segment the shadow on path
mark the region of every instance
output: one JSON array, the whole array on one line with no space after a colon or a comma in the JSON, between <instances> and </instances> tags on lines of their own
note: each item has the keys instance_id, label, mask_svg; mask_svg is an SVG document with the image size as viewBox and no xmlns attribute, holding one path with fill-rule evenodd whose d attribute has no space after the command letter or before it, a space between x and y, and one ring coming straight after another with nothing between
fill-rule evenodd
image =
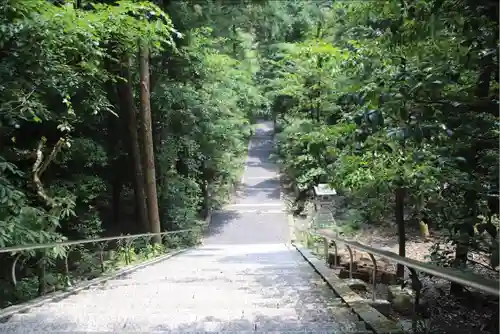
<instances>
[{"instance_id":1,"label":"shadow on path","mask_svg":"<svg viewBox=\"0 0 500 334\"><path fill-rule=\"evenodd\" d=\"M248 186L246 187L242 187L236 191L235 202L238 202L238 198L245 200L255 201L256 200L261 203L264 203L270 200L280 200L280 193L281 193L279 188L257 188L253 186Z\"/></svg>"},{"instance_id":2,"label":"shadow on path","mask_svg":"<svg viewBox=\"0 0 500 334\"><path fill-rule=\"evenodd\" d=\"M259 180L261 179L248 180L250 179L244 180L244 182L239 186L242 188L261 189L259 188L268 189L275 188L276 190L280 190L280 180L277 178L267 178L269 179L265 179Z\"/></svg>"},{"instance_id":3,"label":"shadow on path","mask_svg":"<svg viewBox=\"0 0 500 334\"><path fill-rule=\"evenodd\" d=\"M285 213L277 211L273 212L268 212L256 210L252 212L242 212L226 210L225 211L217 212L212 215L212 222L209 227L204 240L204 245L239 244L274 244L287 242L289 237L289 228Z\"/></svg>"},{"instance_id":4,"label":"shadow on path","mask_svg":"<svg viewBox=\"0 0 500 334\"><path fill-rule=\"evenodd\" d=\"M71 299L82 302L78 294L58 303L67 303L56 310L44 306L33 310L32 314L22 314L24 321L17 321L8 327L0 328L0 333L5 333L106 332L116 333L165 331L177 333L199 331L207 332L238 331L258 333L298 331L305 333L353 333L365 329L363 324L334 294L314 271L295 253L285 249L266 252L253 252L249 248L249 253L237 256L222 256L214 261L212 268L203 268L198 278L194 273L194 269L188 272L191 277L154 277L147 267L142 274L132 274L121 279L111 281L111 286L100 286L102 293L111 289L122 289L113 295L123 295L123 299L109 301L110 307L103 312L99 301L106 297L94 298L90 295L84 297L86 307L79 303L71 303ZM196 299L179 302L175 296L156 294L150 292L159 286L159 291L174 291L191 284L199 290L205 286L209 289L214 286L221 286L222 282L228 289L227 294L238 289L250 300L232 299L230 295L222 299L233 303L232 307L225 306L207 298L207 294L203 294ZM187 263L190 256L215 253L217 248L202 248L191 254L187 253L179 257ZM234 271L233 264L240 269L230 276L226 278L222 270ZM86 308L92 308L92 302L96 303L95 311L92 315L85 312ZM98 296L98 291L88 291L87 293ZM168 261L158 266L168 266ZM169 286L172 290L165 290Z\"/></svg>"},{"instance_id":5,"label":"shadow on path","mask_svg":"<svg viewBox=\"0 0 500 334\"><path fill-rule=\"evenodd\" d=\"M241 218L241 214L236 211L224 210L226 211L216 212L212 214L210 223L208 228L205 234L205 238L206 237L214 236L223 233L225 225L229 224Z\"/></svg>"},{"instance_id":6,"label":"shadow on path","mask_svg":"<svg viewBox=\"0 0 500 334\"><path fill-rule=\"evenodd\" d=\"M244 165L248 168L260 168L277 173L279 170L276 164L271 162L260 162L250 161L246 161Z\"/></svg>"}]
</instances>

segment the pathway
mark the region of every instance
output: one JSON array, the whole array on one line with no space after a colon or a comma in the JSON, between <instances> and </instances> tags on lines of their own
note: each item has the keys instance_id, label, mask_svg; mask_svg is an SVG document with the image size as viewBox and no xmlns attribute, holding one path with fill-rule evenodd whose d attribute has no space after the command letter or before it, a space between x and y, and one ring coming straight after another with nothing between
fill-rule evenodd
<instances>
[{"instance_id":1,"label":"pathway","mask_svg":"<svg viewBox=\"0 0 500 334\"><path fill-rule=\"evenodd\" d=\"M273 149L272 132L273 134L272 122L259 123L254 136L249 143L248 153L241 185L233 202L221 211L213 214L209 231L209 236L204 240L204 244L250 244L283 243L288 241L289 236L287 219L284 213L286 208L285 203L281 200L277 166L268 159Z\"/></svg>"},{"instance_id":2,"label":"pathway","mask_svg":"<svg viewBox=\"0 0 500 334\"><path fill-rule=\"evenodd\" d=\"M363 323L340 301L296 251L287 246L288 231L284 203L280 199L276 168L268 159L271 149L271 124L266 122L260 124L256 136L252 139L240 196L222 211L213 215L211 228L203 246L189 251L165 261L143 268L123 278L116 279L56 302L46 304L27 313L14 315L8 322L0 325L0 333L111 332L115 333L140 332L190 332L194 331L219 332L229 331L267 333L271 332L280 333L291 331L305 333L367 333Z\"/></svg>"}]
</instances>

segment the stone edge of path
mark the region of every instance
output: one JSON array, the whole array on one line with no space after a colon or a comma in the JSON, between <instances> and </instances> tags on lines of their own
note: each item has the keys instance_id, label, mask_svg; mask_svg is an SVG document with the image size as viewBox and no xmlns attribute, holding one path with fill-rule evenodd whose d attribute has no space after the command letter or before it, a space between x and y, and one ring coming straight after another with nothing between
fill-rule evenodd
<instances>
[{"instance_id":1,"label":"stone edge of path","mask_svg":"<svg viewBox=\"0 0 500 334\"><path fill-rule=\"evenodd\" d=\"M296 239L295 240L294 223L294 219L292 214L288 213L287 215L287 219L289 228L289 242L296 247L295 245Z\"/></svg>"},{"instance_id":2,"label":"stone edge of path","mask_svg":"<svg viewBox=\"0 0 500 334\"><path fill-rule=\"evenodd\" d=\"M88 281L81 282L68 290L62 291L57 291L41 297L19 304L0 309L0 322L6 322L12 316L18 313L25 313L34 308L39 307L46 303L58 301L69 297L89 288L96 285L103 284L112 279L121 277L143 268L163 261L192 249L194 248L187 248L185 249L177 250L146 261L138 264L133 264L123 268Z\"/></svg>"},{"instance_id":3,"label":"stone edge of path","mask_svg":"<svg viewBox=\"0 0 500 334\"><path fill-rule=\"evenodd\" d=\"M291 232L291 244L322 278L329 286L352 310L356 314L364 321L371 330L378 334L404 334L403 328L383 315L373 307L363 298L355 292L341 279L331 269L326 266L324 262L312 254L312 252L294 240L293 232ZM295 219L289 213L288 217L289 223Z\"/></svg>"}]
</instances>

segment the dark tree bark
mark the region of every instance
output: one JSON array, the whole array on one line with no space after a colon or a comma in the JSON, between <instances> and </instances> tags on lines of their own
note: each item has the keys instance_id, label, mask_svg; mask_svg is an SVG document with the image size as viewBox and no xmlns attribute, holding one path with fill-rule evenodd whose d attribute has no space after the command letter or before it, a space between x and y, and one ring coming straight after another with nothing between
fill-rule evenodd
<instances>
[{"instance_id":1,"label":"dark tree bark","mask_svg":"<svg viewBox=\"0 0 500 334\"><path fill-rule=\"evenodd\" d=\"M118 226L120 219L121 199L121 195L123 184L123 173L120 165L121 161L122 131L122 120L115 115L111 114L107 114L107 124L108 132L106 149L108 157L112 162L107 170L108 174L108 179L112 187L112 201L111 205L112 209L112 218L113 226ZM112 105L117 106L119 98L118 99L116 87L110 79L106 84L108 99ZM106 67L112 73L116 73L116 69L114 68L108 63Z\"/></svg>"},{"instance_id":2,"label":"dark tree bark","mask_svg":"<svg viewBox=\"0 0 500 334\"><path fill-rule=\"evenodd\" d=\"M161 225L159 216L158 201L157 196L155 163L152 127L152 123L150 99L149 55L149 49L145 42L140 42L139 47L140 86L140 99L141 103L140 122L140 136L143 141L142 153L144 154L143 159L144 164L143 167L145 177L148 213L152 233L161 233ZM154 243L161 243L161 238L159 235L153 238Z\"/></svg>"},{"instance_id":3,"label":"dark tree bark","mask_svg":"<svg viewBox=\"0 0 500 334\"><path fill-rule=\"evenodd\" d=\"M398 231L399 247L399 256L405 257L406 255L405 249L406 243L405 232L404 209L405 189L401 187L397 187L395 193L395 201L396 209L395 207L396 222ZM399 264L397 266L397 277L404 279L404 271L405 269L403 265Z\"/></svg>"},{"instance_id":4,"label":"dark tree bark","mask_svg":"<svg viewBox=\"0 0 500 334\"><path fill-rule=\"evenodd\" d=\"M132 80L130 70L130 60L127 56L124 67L121 70L121 76L128 81L118 84L118 91L121 111L122 115L126 115L126 120L129 138L129 145L132 157L134 173L134 187L137 215L140 227L146 232L151 231L148 220L148 213L146 201L146 194L143 169L138 134L138 128L135 105L133 95Z\"/></svg>"}]
</instances>

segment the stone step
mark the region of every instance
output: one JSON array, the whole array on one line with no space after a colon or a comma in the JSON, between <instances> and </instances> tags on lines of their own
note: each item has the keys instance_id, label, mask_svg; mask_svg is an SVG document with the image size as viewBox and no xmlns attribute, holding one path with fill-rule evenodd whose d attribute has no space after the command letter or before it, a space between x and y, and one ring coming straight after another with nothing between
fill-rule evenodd
<instances>
[{"instance_id":1,"label":"stone step","mask_svg":"<svg viewBox=\"0 0 500 334\"><path fill-rule=\"evenodd\" d=\"M280 182L280 176L278 175L274 175L276 176L259 176L247 177L246 180L251 181L258 181L262 182L262 180L267 180L271 181L272 180Z\"/></svg>"},{"instance_id":2,"label":"stone step","mask_svg":"<svg viewBox=\"0 0 500 334\"><path fill-rule=\"evenodd\" d=\"M249 213L261 215L264 214L282 214L287 212L286 208L282 206L282 208L273 209L269 209L245 208L234 210L230 210L232 211L240 214ZM217 211L215 212L219 212L221 211Z\"/></svg>"},{"instance_id":3,"label":"stone step","mask_svg":"<svg viewBox=\"0 0 500 334\"><path fill-rule=\"evenodd\" d=\"M361 321L352 322L340 321L333 322L329 321L321 321L293 320L282 317L276 317L263 315L251 318L240 318L224 319L212 317L200 317L190 316L169 318L163 314L151 314L143 317L139 315L119 316L114 318L115 323L110 323L110 319L100 314L82 314L73 318L57 316L53 316L50 322L41 317L35 318L23 314L17 321L0 324L0 332L5 334L10 333L51 333L62 330L68 333L75 333L85 331L112 331L116 333L136 332L167 331L190 332L196 331L220 333L226 331L246 331L268 333L281 333L290 331L304 333L367 334L372 332L366 329L365 323ZM76 319L80 321L73 323ZM85 319L89 321L81 321Z\"/></svg>"},{"instance_id":4,"label":"stone step","mask_svg":"<svg viewBox=\"0 0 500 334\"><path fill-rule=\"evenodd\" d=\"M245 178L244 182L240 187L244 189L248 188L255 189L270 188L279 189L280 187L280 182L278 178L266 177L268 178Z\"/></svg>"},{"instance_id":5,"label":"stone step","mask_svg":"<svg viewBox=\"0 0 500 334\"><path fill-rule=\"evenodd\" d=\"M248 203L250 202L242 203L237 203L225 205L221 211L236 211L239 209L250 209L248 208L257 209L278 209L276 208L282 209L286 209L286 205L280 201L276 200L271 202L270 201L266 202L258 202Z\"/></svg>"},{"instance_id":6,"label":"stone step","mask_svg":"<svg viewBox=\"0 0 500 334\"><path fill-rule=\"evenodd\" d=\"M175 322L188 323L194 321L221 321L228 322L236 319L254 322L258 321L259 319L276 318L286 322L316 322L336 322L340 321L345 322L356 322L357 318L353 316L352 311L346 307L344 308L320 308L316 309L284 308L252 308L237 306L230 308L213 308L211 304L193 306L189 307L184 306L175 308L170 305L153 304L148 304L148 308L140 307L133 305L129 305L125 307L120 307L120 313L132 315L135 321L143 320L147 320L155 322L171 322L175 320ZM59 307L59 314L54 316L65 318L66 314L70 315L80 311L82 315L94 320L109 316L104 311L97 308L93 310L88 310L75 308L70 311L63 307ZM52 311L57 309L42 308L29 313L16 315L9 321L23 321L38 320L46 316L50 316Z\"/></svg>"},{"instance_id":7,"label":"stone step","mask_svg":"<svg viewBox=\"0 0 500 334\"><path fill-rule=\"evenodd\" d=\"M333 213L329 211L327 212L320 212L316 214L313 218L322 217L333 217Z\"/></svg>"},{"instance_id":8,"label":"stone step","mask_svg":"<svg viewBox=\"0 0 500 334\"><path fill-rule=\"evenodd\" d=\"M278 190L278 192L271 193L272 197L266 193L260 192L255 196L251 198L240 198L234 199L234 202L229 209L236 212L241 214L241 210L248 210L248 209L265 211L266 210L280 210L275 213L280 217L284 216L284 212L286 211L286 206L282 202L279 197L281 196Z\"/></svg>"},{"instance_id":9,"label":"stone step","mask_svg":"<svg viewBox=\"0 0 500 334\"><path fill-rule=\"evenodd\" d=\"M243 293L247 294L262 291L261 296L265 298L268 294L278 293L282 291L278 287L274 287L269 284L280 278L271 272L268 276L254 275L248 275L246 278L243 272L241 275L231 275L225 279L221 279L216 277L210 277L200 278L199 282L182 282L178 279L173 278L167 283L172 285L160 284L146 280L143 282L111 282L103 286L93 288L86 294L78 294L73 297L84 296L92 292L102 295L107 294L117 294L117 290L141 288L149 284L157 286L147 291L154 291L154 293L167 295L169 293L186 296L194 294L212 295L216 298L225 291L232 288L239 289L238 294ZM323 296L327 298L335 298L334 294L327 286L324 282L319 280L312 272L310 275L302 274L298 276L294 279L306 281L312 286L318 290L311 294L318 296ZM296 295L309 290L299 282L283 282L282 286L286 284L287 294ZM281 270L286 273L293 274L293 263L288 266L281 266ZM262 285L266 283L270 285L263 288ZM189 271L185 274L192 274ZM231 298L231 294L226 297ZM302 269L300 266L296 266Z\"/></svg>"},{"instance_id":10,"label":"stone step","mask_svg":"<svg viewBox=\"0 0 500 334\"><path fill-rule=\"evenodd\" d=\"M277 177L280 171L276 168L267 169L267 168L260 166L248 166L246 169L243 180L244 183L246 179L246 178L261 177L269 177L267 178L273 177Z\"/></svg>"},{"instance_id":11,"label":"stone step","mask_svg":"<svg viewBox=\"0 0 500 334\"><path fill-rule=\"evenodd\" d=\"M209 296L203 296L203 298L176 299L175 301L168 301L157 303L151 300L150 304L163 309L175 310L180 309L206 309L206 301L210 299L210 307L221 309L231 309L257 311L260 309L291 309L299 310L303 313L311 311L326 309L332 309L331 312L348 316L349 310L340 299L333 299L331 300L320 297L314 297L304 298L301 300L297 298L299 296L292 296L278 300L268 299L237 300L229 298L219 299L215 301ZM106 307L95 303L85 302L77 300L66 299L56 303L48 303L40 307L31 309L30 313L43 312L47 310L78 310L86 312L91 312L97 310L101 311L106 311ZM128 309L134 307L135 298L127 303L121 303L121 307Z\"/></svg>"},{"instance_id":12,"label":"stone step","mask_svg":"<svg viewBox=\"0 0 500 334\"><path fill-rule=\"evenodd\" d=\"M258 150L263 150L272 151L274 147L272 138L270 137L255 137L251 139L249 147L249 151Z\"/></svg>"},{"instance_id":13,"label":"stone step","mask_svg":"<svg viewBox=\"0 0 500 334\"><path fill-rule=\"evenodd\" d=\"M343 305L341 300L330 295L328 291L311 292L309 291L298 292L292 288L288 291L275 288L263 290L258 296L251 292L256 291L260 288L256 285L255 287L248 287L248 292L243 291L230 294L222 294L223 289L218 290L210 289L203 291L201 287L198 291L176 291L172 288L158 289L149 293L139 296L119 288L112 290L104 291L89 298L85 296L76 295L58 302L45 304L40 308L74 308L87 309L91 310L96 308L100 308L99 303L106 305L106 300L119 298L128 295L128 298L121 302L121 306L126 307L127 304L134 304L136 300L142 300L144 299L153 301L160 296L169 296L170 298L159 304L165 304L172 308L185 307L195 307L198 305L205 305L206 300L210 300L210 305L220 308L230 308L237 307L241 308L276 307L286 307L302 305L308 309L310 304L314 308L324 306L338 307Z\"/></svg>"}]
</instances>

